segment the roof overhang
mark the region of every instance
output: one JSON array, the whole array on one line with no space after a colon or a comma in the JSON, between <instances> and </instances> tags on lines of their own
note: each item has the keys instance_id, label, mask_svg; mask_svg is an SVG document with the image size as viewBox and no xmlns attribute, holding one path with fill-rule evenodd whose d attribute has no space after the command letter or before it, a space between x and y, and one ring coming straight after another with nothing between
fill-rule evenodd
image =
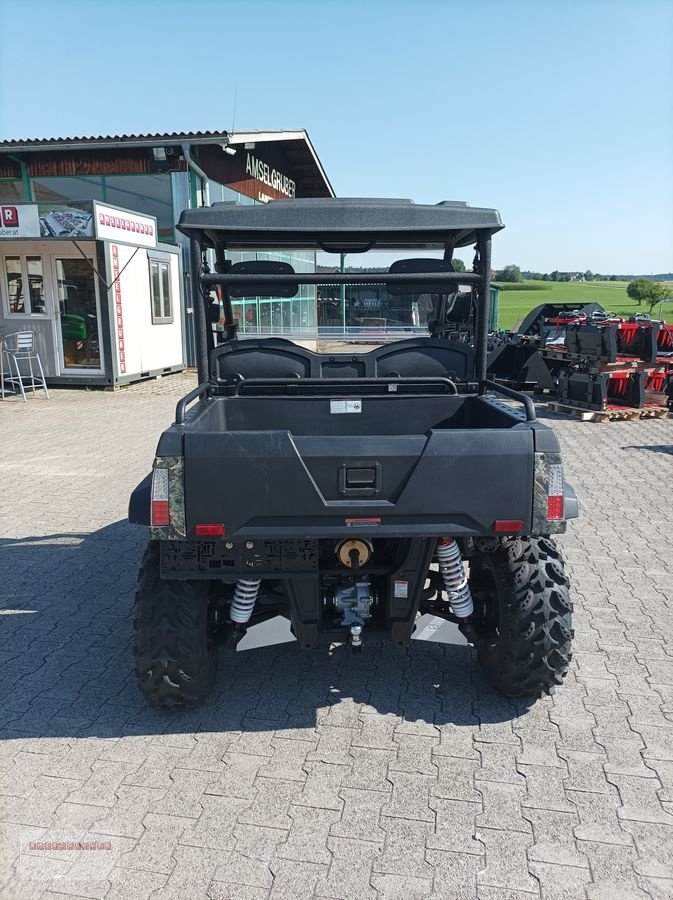
<instances>
[{"instance_id":1,"label":"roof overhang","mask_svg":"<svg viewBox=\"0 0 673 900\"><path fill-rule=\"evenodd\" d=\"M290 169L293 180L307 185L308 193L318 196L334 196L334 191L307 132L303 130L279 130L269 131L255 130L230 132L223 130L218 131L161 133L133 135L83 136L10 140L0 142L0 155L9 156L28 154L28 159L35 153L47 152L69 154L88 151L108 152L169 147L196 149L231 147L243 150L249 144L262 145L273 155L272 147L276 148Z\"/></svg>"},{"instance_id":2,"label":"roof overhang","mask_svg":"<svg viewBox=\"0 0 673 900\"><path fill-rule=\"evenodd\" d=\"M369 249L400 249L408 247L439 249L450 245L456 247L474 245L480 235L491 235L504 227L497 209L470 207L465 203L445 201L435 205L416 204L409 200L358 198L312 198L276 201L258 206L248 206L233 202L217 203L211 206L185 210L180 217L177 229L187 235L194 231L202 232L208 244L220 242L233 249L290 248L322 249L334 252L357 252Z\"/></svg>"},{"instance_id":3,"label":"roof overhang","mask_svg":"<svg viewBox=\"0 0 673 900\"><path fill-rule=\"evenodd\" d=\"M301 130L289 131L233 131L230 136L230 143L234 145L271 142L295 142L298 147L305 147L306 154L312 161L329 191L330 196L334 197L335 193L306 130Z\"/></svg>"}]
</instances>

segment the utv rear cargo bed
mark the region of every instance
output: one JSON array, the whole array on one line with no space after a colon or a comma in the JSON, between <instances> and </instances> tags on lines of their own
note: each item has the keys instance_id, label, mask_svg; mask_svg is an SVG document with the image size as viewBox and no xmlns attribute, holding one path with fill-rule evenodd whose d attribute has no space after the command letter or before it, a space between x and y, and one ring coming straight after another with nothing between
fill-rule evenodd
<instances>
[{"instance_id":1,"label":"utv rear cargo bed","mask_svg":"<svg viewBox=\"0 0 673 900\"><path fill-rule=\"evenodd\" d=\"M184 436L186 527L189 536L197 523L223 522L226 536L234 540L255 537L344 537L368 519L377 536L409 535L477 535L491 532L496 519L519 519L530 529L533 487L534 432L516 411L486 397L401 397L389 395L337 400L320 397L219 397L199 405L186 421ZM343 414L342 402L360 411Z\"/></svg>"}]
</instances>

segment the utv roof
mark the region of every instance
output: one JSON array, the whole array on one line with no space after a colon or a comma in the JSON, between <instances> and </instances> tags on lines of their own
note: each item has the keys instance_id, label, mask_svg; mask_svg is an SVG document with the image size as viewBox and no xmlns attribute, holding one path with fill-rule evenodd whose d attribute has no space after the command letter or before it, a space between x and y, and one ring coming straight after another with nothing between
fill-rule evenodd
<instances>
[{"instance_id":1,"label":"utv roof","mask_svg":"<svg viewBox=\"0 0 673 900\"><path fill-rule=\"evenodd\" d=\"M222 242L229 248L298 247L339 251L360 249L409 247L442 248L448 241L457 247L476 243L478 231L492 234L504 228L498 210L471 207L465 202L443 201L435 205L416 204L408 199L335 198L303 199L273 200L263 205L242 205L237 202L219 202L211 206L185 210L179 219L178 230L187 235L194 231L203 231L206 245Z\"/></svg>"}]
</instances>

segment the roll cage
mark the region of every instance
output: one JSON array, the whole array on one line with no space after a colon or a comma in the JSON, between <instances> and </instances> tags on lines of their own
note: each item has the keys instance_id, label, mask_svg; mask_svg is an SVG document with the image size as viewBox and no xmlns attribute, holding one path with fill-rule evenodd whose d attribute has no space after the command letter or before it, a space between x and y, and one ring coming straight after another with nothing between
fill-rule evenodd
<instances>
[{"instance_id":1,"label":"roll cage","mask_svg":"<svg viewBox=\"0 0 673 900\"><path fill-rule=\"evenodd\" d=\"M210 291L220 286L227 324L226 341L236 340L236 327L231 300L232 294L288 292L280 295L291 296L297 285L387 285L391 291L407 288L443 293L437 317L443 322L446 299L452 287L468 283L476 292L475 351L475 376L481 394L492 384L487 381L487 347L492 234L504 228L497 210L471 207L464 203L444 201L435 205L415 204L409 200L346 199L330 198L270 201L267 205L247 206L229 201L182 212L177 228L190 239L192 305L194 310L198 376L200 385L209 383L208 355L215 344L209 322ZM444 263L427 272L412 264L407 271L372 272L350 273L302 273L282 264L239 265L226 258L226 251L280 251L289 249L349 253L373 250L442 250ZM475 245L473 272L454 272L451 261L456 247ZM214 273L209 270L205 250L214 249L215 258Z\"/></svg>"}]
</instances>

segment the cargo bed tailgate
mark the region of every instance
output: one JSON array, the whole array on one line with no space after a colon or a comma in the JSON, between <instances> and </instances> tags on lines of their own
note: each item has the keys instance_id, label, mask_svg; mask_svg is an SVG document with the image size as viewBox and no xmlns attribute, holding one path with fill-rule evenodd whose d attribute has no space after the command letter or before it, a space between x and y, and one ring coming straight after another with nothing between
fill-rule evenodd
<instances>
[{"instance_id":1,"label":"cargo bed tailgate","mask_svg":"<svg viewBox=\"0 0 673 900\"><path fill-rule=\"evenodd\" d=\"M523 425L512 428L481 430L468 429L432 430L422 435L394 435L294 436L287 431L186 432L184 437L186 526L190 537L196 524L224 524L225 536L233 539L271 537L338 536L365 528L375 528L379 535L485 534L492 530L494 520L522 520L525 530L531 526L534 451L532 430Z\"/></svg>"}]
</instances>

